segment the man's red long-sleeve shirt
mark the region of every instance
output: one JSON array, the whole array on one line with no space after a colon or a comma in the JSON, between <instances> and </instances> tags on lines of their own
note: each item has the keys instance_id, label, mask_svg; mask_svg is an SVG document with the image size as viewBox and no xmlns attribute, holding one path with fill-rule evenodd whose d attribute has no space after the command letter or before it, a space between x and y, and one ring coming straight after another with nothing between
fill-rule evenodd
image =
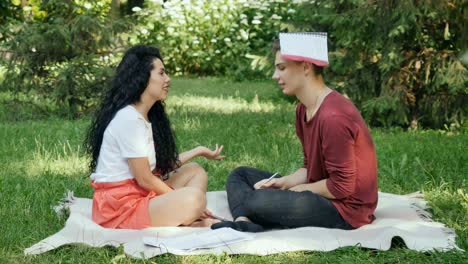
<instances>
[{"instance_id":1,"label":"man's red long-sleeve shirt","mask_svg":"<svg viewBox=\"0 0 468 264\"><path fill-rule=\"evenodd\" d=\"M301 102L296 109L296 132L303 146L304 158L304 166L307 170L308 183L312 183L325 179L328 190L337 198L331 201L344 219L355 228L371 223L375 218L373 214L377 204L378 195L377 184L377 163L375 149L368 127L357 109L352 102L334 90L325 98L312 120L306 121L306 108Z\"/></svg>"}]
</instances>

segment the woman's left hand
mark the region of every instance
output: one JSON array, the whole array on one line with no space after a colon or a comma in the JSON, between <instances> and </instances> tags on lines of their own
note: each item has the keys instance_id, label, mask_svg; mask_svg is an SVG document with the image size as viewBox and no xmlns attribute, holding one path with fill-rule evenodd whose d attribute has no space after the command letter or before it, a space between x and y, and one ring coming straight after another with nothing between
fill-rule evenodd
<instances>
[{"instance_id":1,"label":"woman's left hand","mask_svg":"<svg viewBox=\"0 0 468 264\"><path fill-rule=\"evenodd\" d=\"M200 219L203 219L212 218L212 212L208 209L206 208L200 217Z\"/></svg>"},{"instance_id":2,"label":"woman's left hand","mask_svg":"<svg viewBox=\"0 0 468 264\"><path fill-rule=\"evenodd\" d=\"M204 157L208 159L216 160L220 160L224 158L225 156L220 155L221 152L223 148L223 145L219 146L216 143L216 148L213 150L211 150L206 147L202 146L198 147L200 152L200 154L199 155Z\"/></svg>"}]
</instances>

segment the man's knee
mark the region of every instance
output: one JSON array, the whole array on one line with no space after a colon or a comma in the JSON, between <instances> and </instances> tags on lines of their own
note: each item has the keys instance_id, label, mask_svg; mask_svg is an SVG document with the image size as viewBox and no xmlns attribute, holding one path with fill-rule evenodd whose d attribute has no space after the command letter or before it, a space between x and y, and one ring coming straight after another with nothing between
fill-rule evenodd
<instances>
[{"instance_id":1,"label":"man's knee","mask_svg":"<svg viewBox=\"0 0 468 264\"><path fill-rule=\"evenodd\" d=\"M245 166L242 166L238 167L231 172L230 175L242 175L246 174L247 171L253 169L250 167Z\"/></svg>"},{"instance_id":2,"label":"man's knee","mask_svg":"<svg viewBox=\"0 0 468 264\"><path fill-rule=\"evenodd\" d=\"M248 171L252 169L253 168L245 166L242 166L238 167L232 171L231 172L228 177L228 181L230 180L234 180L244 176L248 174Z\"/></svg>"}]
</instances>

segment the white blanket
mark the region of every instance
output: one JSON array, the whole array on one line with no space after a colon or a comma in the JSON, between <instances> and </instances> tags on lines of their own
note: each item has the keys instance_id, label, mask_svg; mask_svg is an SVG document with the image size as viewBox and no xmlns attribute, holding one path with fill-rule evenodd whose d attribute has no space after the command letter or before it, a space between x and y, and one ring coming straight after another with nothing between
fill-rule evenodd
<instances>
[{"instance_id":1,"label":"white blanket","mask_svg":"<svg viewBox=\"0 0 468 264\"><path fill-rule=\"evenodd\" d=\"M420 251L460 249L455 245L455 232L443 224L431 220L429 213L425 211L426 203L422 198L422 194L397 195L380 192L378 205L375 213L376 219L373 223L351 231L313 227L309 227L290 229L274 230L255 234L255 239L211 249L202 249L189 252L167 248L160 248L143 245L142 237L149 236L169 237L188 234L194 232L208 231L209 228L171 227L148 228L143 230L111 229L104 228L94 223L91 219L91 213L92 199L74 198L71 192L57 209L59 211L64 208L70 208L70 215L63 229L53 235L26 249L24 254L39 254L67 244L82 243L95 247L102 247L106 245L118 246L123 245L126 254L136 258L149 258L166 253L181 255L212 254L244 254L265 255L291 251L313 250L318 251L330 251L340 247L353 246L383 250L389 250L393 238L400 237L409 249ZM215 214L232 220L228 205L225 191L207 192L208 206Z\"/></svg>"}]
</instances>

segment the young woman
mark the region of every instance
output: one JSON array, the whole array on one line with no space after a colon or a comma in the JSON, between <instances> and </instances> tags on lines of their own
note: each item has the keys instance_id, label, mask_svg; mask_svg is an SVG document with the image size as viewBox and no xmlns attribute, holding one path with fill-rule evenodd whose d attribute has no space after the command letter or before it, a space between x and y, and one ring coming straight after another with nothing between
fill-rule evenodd
<instances>
[{"instance_id":1,"label":"young woman","mask_svg":"<svg viewBox=\"0 0 468 264\"><path fill-rule=\"evenodd\" d=\"M190 225L199 226L210 225L210 213L206 208L207 173L197 163L186 163L198 155L209 159L220 160L224 156L220 156L223 146L217 147L213 150L200 146L179 155L163 102L167 97L170 87L170 79L165 70L162 58L158 49L147 46L135 46L127 51L117 68L111 88L105 94L99 110L97 111L89 129L86 140L86 149L92 158L90 163L92 186L95 190L93 197L92 219L101 226L112 228L140 229L152 226L169 226Z\"/></svg>"}]
</instances>

